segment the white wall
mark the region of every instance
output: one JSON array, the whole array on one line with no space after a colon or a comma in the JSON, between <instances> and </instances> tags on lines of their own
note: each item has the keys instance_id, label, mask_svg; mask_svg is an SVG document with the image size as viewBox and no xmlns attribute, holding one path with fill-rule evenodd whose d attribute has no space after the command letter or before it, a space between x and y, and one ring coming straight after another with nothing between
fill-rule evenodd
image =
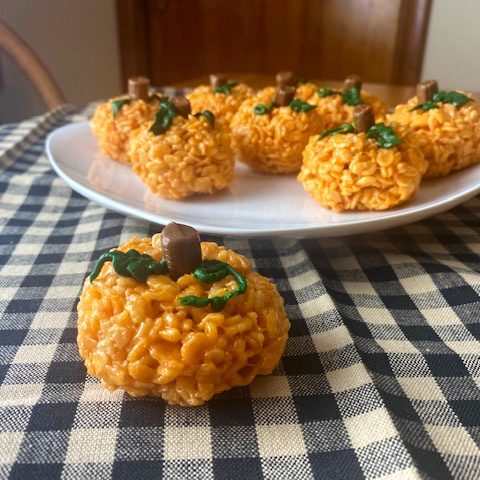
<instances>
[{"instance_id":1,"label":"white wall","mask_svg":"<svg viewBox=\"0 0 480 480\"><path fill-rule=\"evenodd\" d=\"M121 92L120 68L115 5L115 0L0 0L0 18L17 32L34 50L51 72L68 102L76 104L82 104L100 98L110 97ZM2 54L1 59L2 85L0 85L0 123L19 120L42 112L45 108L20 71Z\"/></svg>"},{"instance_id":2,"label":"white wall","mask_svg":"<svg viewBox=\"0 0 480 480\"><path fill-rule=\"evenodd\" d=\"M431 15L424 60L422 79L437 79L441 89L455 88L479 92L480 88L480 0L433 0Z\"/></svg>"}]
</instances>

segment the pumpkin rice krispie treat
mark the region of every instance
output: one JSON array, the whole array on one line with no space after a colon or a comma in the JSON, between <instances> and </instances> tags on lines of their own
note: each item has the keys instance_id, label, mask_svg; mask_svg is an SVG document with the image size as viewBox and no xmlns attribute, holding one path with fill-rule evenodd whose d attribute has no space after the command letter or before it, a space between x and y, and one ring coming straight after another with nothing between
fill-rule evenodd
<instances>
[{"instance_id":1,"label":"pumpkin rice krispie treat","mask_svg":"<svg viewBox=\"0 0 480 480\"><path fill-rule=\"evenodd\" d=\"M303 164L298 179L319 204L338 212L346 210L383 210L391 208L407 201L415 195L423 175L428 167L422 152L411 135L399 137L393 128L382 123L375 124L372 107L362 104L354 110L353 124L346 123L335 129L328 130L319 136L312 136L303 153Z\"/></svg>"},{"instance_id":2,"label":"pumpkin rice krispie treat","mask_svg":"<svg viewBox=\"0 0 480 480\"><path fill-rule=\"evenodd\" d=\"M205 110L211 111L216 117L217 121L225 123L225 125L229 125L232 118L243 101L253 96L256 92L247 85L233 80L229 80L224 74L212 74L210 77L210 85L201 85L194 89L187 97L191 104L192 110L195 113Z\"/></svg>"},{"instance_id":3,"label":"pumpkin rice krispie treat","mask_svg":"<svg viewBox=\"0 0 480 480\"><path fill-rule=\"evenodd\" d=\"M180 200L195 194L208 194L227 188L233 180L234 159L231 147L230 135L222 125L217 122L214 114L208 110L192 115L190 105L186 97L172 97L171 99L162 101L155 115L153 123L145 124L130 141L129 151L134 171L153 193L169 199Z\"/></svg>"},{"instance_id":4,"label":"pumpkin rice krispie treat","mask_svg":"<svg viewBox=\"0 0 480 480\"><path fill-rule=\"evenodd\" d=\"M471 95L460 91L438 91L438 86L436 80L429 80L417 85L416 95L405 104L401 104L396 107L394 113L388 117L390 123L397 124L398 128L406 128L414 134L428 162L428 167L425 177L429 178L445 176L451 172L465 168L480 161L480 105Z\"/></svg>"},{"instance_id":5,"label":"pumpkin rice krispie treat","mask_svg":"<svg viewBox=\"0 0 480 480\"><path fill-rule=\"evenodd\" d=\"M295 173L299 171L302 161L302 152L310 136L322 129L322 122L314 106L294 97L296 87L288 86L282 86L277 89L275 99L267 103L259 97L246 100L241 106L232 120L231 127L234 151L238 159L250 166L253 170L264 173L282 174Z\"/></svg>"},{"instance_id":6,"label":"pumpkin rice krispie treat","mask_svg":"<svg viewBox=\"0 0 480 480\"><path fill-rule=\"evenodd\" d=\"M376 120L383 121L386 113L386 107L382 101L377 97L362 89L362 79L357 75L350 75L345 79L342 91L325 86L316 89L308 99L308 102L317 106L317 109L324 122L326 129L331 129L339 126L340 124L352 122L354 108L361 104L367 104L371 106Z\"/></svg>"},{"instance_id":7,"label":"pumpkin rice krispie treat","mask_svg":"<svg viewBox=\"0 0 480 480\"><path fill-rule=\"evenodd\" d=\"M135 397L149 395L161 397L168 403L189 406L200 405L217 394L235 387L248 385L258 375L269 375L277 366L284 350L290 326L281 297L273 283L253 270L245 257L214 243L199 241L198 231L188 226L171 223L161 233L149 238L134 238L119 247L101 255L91 275L85 281L78 306L78 347L89 374L101 379L103 386L111 390L122 389Z\"/></svg>"},{"instance_id":8,"label":"pumpkin rice krispie treat","mask_svg":"<svg viewBox=\"0 0 480 480\"><path fill-rule=\"evenodd\" d=\"M128 96L114 98L97 106L91 121L91 127L93 134L97 137L100 149L105 154L123 163L130 164L130 159L128 153L128 144L131 134L143 124L150 121L158 108L160 100L158 96L150 94L150 81L144 77L134 77L129 79L128 86L129 92Z\"/></svg>"}]
</instances>

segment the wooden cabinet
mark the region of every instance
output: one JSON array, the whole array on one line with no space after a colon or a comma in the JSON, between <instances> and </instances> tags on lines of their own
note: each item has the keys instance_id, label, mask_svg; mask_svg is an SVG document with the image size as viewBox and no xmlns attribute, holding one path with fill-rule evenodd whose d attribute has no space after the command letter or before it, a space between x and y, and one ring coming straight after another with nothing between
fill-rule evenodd
<instances>
[{"instance_id":1,"label":"wooden cabinet","mask_svg":"<svg viewBox=\"0 0 480 480\"><path fill-rule=\"evenodd\" d=\"M430 5L430 0L117 0L123 78L136 74L150 75L154 84L170 84L215 71L272 74L280 70L289 69L309 78L340 79L351 73L360 73L366 81L405 84L414 84L419 78Z\"/></svg>"}]
</instances>

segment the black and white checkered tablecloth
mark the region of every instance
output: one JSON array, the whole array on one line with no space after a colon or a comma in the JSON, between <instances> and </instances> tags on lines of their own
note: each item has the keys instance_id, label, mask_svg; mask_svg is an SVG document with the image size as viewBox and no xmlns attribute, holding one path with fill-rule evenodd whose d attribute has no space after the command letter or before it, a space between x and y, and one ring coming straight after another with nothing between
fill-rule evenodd
<instances>
[{"instance_id":1,"label":"black and white checkered tablecloth","mask_svg":"<svg viewBox=\"0 0 480 480\"><path fill-rule=\"evenodd\" d=\"M150 235L160 230L158 226L108 211L73 192L52 171L43 150L46 135L61 124L84 119L92 111L66 107L41 117L0 128L0 478L45 479L163 478L170 479L353 479L480 478L480 202L478 198L423 222L377 234L333 240L241 240L214 238L249 257L261 273L274 279L284 298L293 329L280 367L270 376L256 379L250 387L234 389L197 408L172 407L154 398L132 399L120 392L112 394L102 389L98 381L87 376L76 346L76 304L83 280L100 253L134 235Z\"/></svg>"}]
</instances>

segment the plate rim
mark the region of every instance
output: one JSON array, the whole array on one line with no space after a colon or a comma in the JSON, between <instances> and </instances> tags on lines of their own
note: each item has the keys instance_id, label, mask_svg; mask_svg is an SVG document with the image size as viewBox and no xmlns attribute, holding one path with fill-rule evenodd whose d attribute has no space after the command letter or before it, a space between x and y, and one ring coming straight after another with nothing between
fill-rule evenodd
<instances>
[{"instance_id":1,"label":"plate rim","mask_svg":"<svg viewBox=\"0 0 480 480\"><path fill-rule=\"evenodd\" d=\"M382 230L381 223L388 223L385 230L421 220L454 207L474 196L480 192L480 183L460 190L437 202L430 201L409 212L392 210L386 214L384 210L381 217L347 221L340 224L320 225L313 227L284 227L280 229L264 228L255 229L238 227L222 227L201 223L189 222L193 227L203 233L226 236L303 238L344 236ZM69 130L90 128L88 121L72 122L56 128L46 136L45 149L50 164L57 175L72 189L86 198L114 211L162 225L176 220L148 210L128 205L98 192L78 182L64 171L53 155L52 144L64 131ZM378 224L378 228L369 229L364 227ZM354 231L350 232L344 231L351 227Z\"/></svg>"}]
</instances>

